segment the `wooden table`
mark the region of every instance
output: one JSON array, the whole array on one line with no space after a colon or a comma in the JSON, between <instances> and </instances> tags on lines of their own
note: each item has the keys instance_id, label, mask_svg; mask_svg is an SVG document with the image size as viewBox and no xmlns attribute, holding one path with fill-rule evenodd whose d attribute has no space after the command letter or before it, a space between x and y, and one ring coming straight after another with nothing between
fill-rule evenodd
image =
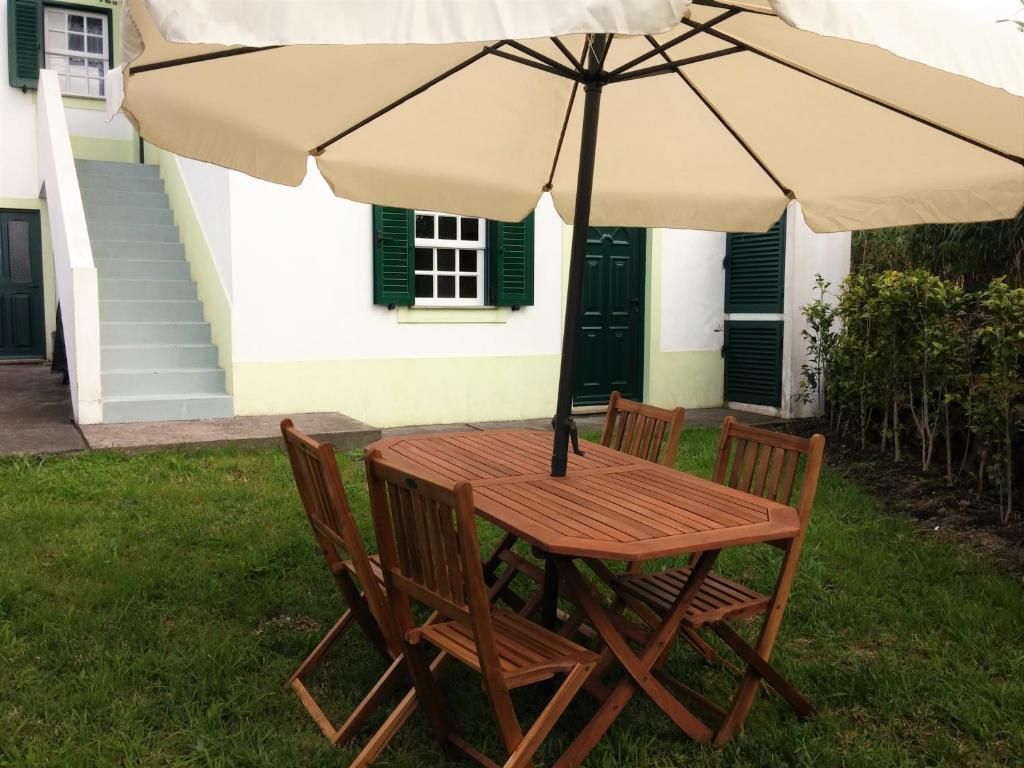
<instances>
[{"instance_id":1,"label":"wooden table","mask_svg":"<svg viewBox=\"0 0 1024 768\"><path fill-rule=\"evenodd\" d=\"M752 543L792 539L799 531L799 520L795 509L581 440L582 456L570 454L567 476L550 478L551 434L539 431L511 430L414 435L385 438L374 443L366 450L379 450L387 459L404 461L452 483L466 481L472 483L477 511L482 517L527 541L546 554L569 591L569 597L580 607L605 644L605 660L616 660L628 673L606 697L597 713L558 762L559 766L579 766L637 690L643 690L679 727L696 740L708 741L712 730L681 704L659 679L658 670L675 641L683 617L722 548ZM628 644L611 612L603 605L576 565L574 559L636 561L679 555L698 552L687 587L638 655Z\"/></svg>"}]
</instances>

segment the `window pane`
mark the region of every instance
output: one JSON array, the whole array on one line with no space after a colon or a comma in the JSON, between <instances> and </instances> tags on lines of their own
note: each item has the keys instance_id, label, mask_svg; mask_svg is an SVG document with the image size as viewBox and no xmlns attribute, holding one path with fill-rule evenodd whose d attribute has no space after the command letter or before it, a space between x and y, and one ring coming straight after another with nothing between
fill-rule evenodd
<instances>
[{"instance_id":1,"label":"window pane","mask_svg":"<svg viewBox=\"0 0 1024 768\"><path fill-rule=\"evenodd\" d=\"M433 250L428 248L415 248L415 269L419 271L429 271L433 270Z\"/></svg>"},{"instance_id":2,"label":"window pane","mask_svg":"<svg viewBox=\"0 0 1024 768\"><path fill-rule=\"evenodd\" d=\"M424 215L418 214L415 218L415 236L419 238L434 239L434 224L435 218L430 215Z\"/></svg>"},{"instance_id":3,"label":"window pane","mask_svg":"<svg viewBox=\"0 0 1024 768\"><path fill-rule=\"evenodd\" d=\"M80 34L72 34L74 33L68 35L68 49L74 51L85 51L84 35Z\"/></svg>"},{"instance_id":4,"label":"window pane","mask_svg":"<svg viewBox=\"0 0 1024 768\"><path fill-rule=\"evenodd\" d=\"M86 76L86 59L83 57L73 57L68 58L70 69L70 74L75 75Z\"/></svg>"},{"instance_id":5,"label":"window pane","mask_svg":"<svg viewBox=\"0 0 1024 768\"><path fill-rule=\"evenodd\" d=\"M65 15L63 11L52 9L46 9L46 24L48 28L55 29L65 29Z\"/></svg>"},{"instance_id":6,"label":"window pane","mask_svg":"<svg viewBox=\"0 0 1024 768\"><path fill-rule=\"evenodd\" d=\"M475 218L463 218L461 223L462 225L462 240L467 240L476 241L479 237L479 219Z\"/></svg>"},{"instance_id":7,"label":"window pane","mask_svg":"<svg viewBox=\"0 0 1024 768\"><path fill-rule=\"evenodd\" d=\"M439 216L438 239L451 239L453 240L457 238L457 218L453 216Z\"/></svg>"},{"instance_id":8,"label":"window pane","mask_svg":"<svg viewBox=\"0 0 1024 768\"><path fill-rule=\"evenodd\" d=\"M47 68L53 70L58 73L58 75L67 75L67 57L59 55L47 55Z\"/></svg>"},{"instance_id":9,"label":"window pane","mask_svg":"<svg viewBox=\"0 0 1024 768\"><path fill-rule=\"evenodd\" d=\"M459 250L459 272L477 272L477 251L473 250Z\"/></svg>"},{"instance_id":10,"label":"window pane","mask_svg":"<svg viewBox=\"0 0 1024 768\"><path fill-rule=\"evenodd\" d=\"M89 95L94 96L104 96L104 81L90 78L88 82L89 86Z\"/></svg>"},{"instance_id":11,"label":"window pane","mask_svg":"<svg viewBox=\"0 0 1024 768\"><path fill-rule=\"evenodd\" d=\"M461 276L459 279L459 293L461 298L477 298L477 290L478 280L476 276Z\"/></svg>"},{"instance_id":12,"label":"window pane","mask_svg":"<svg viewBox=\"0 0 1024 768\"><path fill-rule=\"evenodd\" d=\"M437 298L455 298L455 276L438 276L437 281Z\"/></svg>"},{"instance_id":13,"label":"window pane","mask_svg":"<svg viewBox=\"0 0 1024 768\"><path fill-rule=\"evenodd\" d=\"M418 298L433 298L433 277L429 275L417 275L415 278L415 296Z\"/></svg>"},{"instance_id":14,"label":"window pane","mask_svg":"<svg viewBox=\"0 0 1024 768\"><path fill-rule=\"evenodd\" d=\"M87 27L86 31L90 34L97 35L101 35L103 30L102 20L99 18L90 17L86 19Z\"/></svg>"},{"instance_id":15,"label":"window pane","mask_svg":"<svg viewBox=\"0 0 1024 768\"><path fill-rule=\"evenodd\" d=\"M46 35L46 48L50 50L62 50L66 48L66 34L58 31L48 31Z\"/></svg>"},{"instance_id":16,"label":"window pane","mask_svg":"<svg viewBox=\"0 0 1024 768\"><path fill-rule=\"evenodd\" d=\"M28 222L15 220L9 222L7 231L9 244L10 274L11 281L15 283L31 283L32 279L29 252L29 231Z\"/></svg>"},{"instance_id":17,"label":"window pane","mask_svg":"<svg viewBox=\"0 0 1024 768\"><path fill-rule=\"evenodd\" d=\"M447 271L451 272L455 271L455 253L454 249L437 249L437 271Z\"/></svg>"},{"instance_id":18,"label":"window pane","mask_svg":"<svg viewBox=\"0 0 1024 768\"><path fill-rule=\"evenodd\" d=\"M87 37L87 50L89 53L102 54L103 50L103 40L99 37Z\"/></svg>"},{"instance_id":19,"label":"window pane","mask_svg":"<svg viewBox=\"0 0 1024 768\"><path fill-rule=\"evenodd\" d=\"M84 31L84 16L73 14L68 14L68 30L76 32L80 32Z\"/></svg>"}]
</instances>

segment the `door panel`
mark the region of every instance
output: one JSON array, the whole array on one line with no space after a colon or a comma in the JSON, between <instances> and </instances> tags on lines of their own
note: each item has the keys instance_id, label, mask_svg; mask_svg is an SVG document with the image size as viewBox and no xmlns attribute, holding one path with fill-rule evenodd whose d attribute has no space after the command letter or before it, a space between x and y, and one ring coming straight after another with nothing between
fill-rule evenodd
<instances>
[{"instance_id":1,"label":"door panel","mask_svg":"<svg viewBox=\"0 0 1024 768\"><path fill-rule=\"evenodd\" d=\"M41 357L45 354L42 266L39 214L35 211L6 211L0 211L0 358L28 358Z\"/></svg>"},{"instance_id":2,"label":"door panel","mask_svg":"<svg viewBox=\"0 0 1024 768\"><path fill-rule=\"evenodd\" d=\"M598 405L607 403L612 391L617 390L630 399L642 399L645 230L619 227L589 229L579 334L576 380L574 391L574 404L579 405Z\"/></svg>"}]
</instances>

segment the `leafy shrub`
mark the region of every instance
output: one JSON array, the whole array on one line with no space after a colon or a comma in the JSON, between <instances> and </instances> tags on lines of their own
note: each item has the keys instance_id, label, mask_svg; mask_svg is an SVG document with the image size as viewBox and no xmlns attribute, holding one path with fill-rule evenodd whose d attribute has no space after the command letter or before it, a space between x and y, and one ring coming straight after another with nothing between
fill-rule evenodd
<instances>
[{"instance_id":1,"label":"leafy shrub","mask_svg":"<svg viewBox=\"0 0 1024 768\"><path fill-rule=\"evenodd\" d=\"M846 278L831 302L830 284L817 276L819 298L804 307L809 356L800 397L808 401L822 397L834 431L857 436L863 448L873 441L900 461L910 444L916 447L922 469L928 471L936 462L937 449L941 446L948 482L970 467L977 476L979 492L987 486L999 493L1003 523L1011 519L1021 468L1016 456L1024 447L1024 385L1020 384L1024 357L1024 288L1012 288L1001 278L992 279L983 289L972 291L923 269L877 271L865 269Z\"/></svg>"}]
</instances>

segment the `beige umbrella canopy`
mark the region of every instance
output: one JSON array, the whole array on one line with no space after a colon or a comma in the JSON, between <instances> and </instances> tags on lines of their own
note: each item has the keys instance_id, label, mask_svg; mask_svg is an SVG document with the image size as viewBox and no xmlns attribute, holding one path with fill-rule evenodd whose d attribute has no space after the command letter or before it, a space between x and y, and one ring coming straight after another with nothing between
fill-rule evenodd
<instances>
[{"instance_id":1,"label":"beige umbrella canopy","mask_svg":"<svg viewBox=\"0 0 1024 768\"><path fill-rule=\"evenodd\" d=\"M794 29L765 3L709 3L690 6L687 19L656 35L616 35L607 52L591 217L594 225L660 226L725 231L764 231L778 219L789 198L799 199L811 229L829 231L932 222L955 222L1014 217L1024 202L1024 97L900 57L881 48ZM123 108L148 140L175 153L223 165L275 182L296 186L304 178L310 154L337 195L351 199L513 220L523 219L549 187L562 219L573 221L583 99L576 72L586 41L580 34L510 43L290 45L164 68L160 64L224 50L227 45L168 43L153 16L173 35L194 34L200 39L266 45L291 40L326 40L329 23L291 24L285 18L226 21L236 3L192 1L192 14L165 0L130 0L126 17L126 69ZM1024 42L1008 25L989 24L990 39ZM370 122L351 129L421 86L442 80ZM933 43L935 13L920 21ZM374 39L360 28L342 39ZM946 44L964 57L964 39ZM992 61L992 49L966 53ZM775 4L797 14L801 2ZM649 13L644 22L658 26L662 20ZM858 5L821 0L820 6ZM1007 62L1024 68L1024 57Z\"/></svg>"},{"instance_id":2,"label":"beige umbrella canopy","mask_svg":"<svg viewBox=\"0 0 1024 768\"><path fill-rule=\"evenodd\" d=\"M487 0L383 0L379 3L311 0L129 0L125 18L123 88L110 88L144 138L174 153L230 167L273 182L298 185L312 156L336 195L358 201L516 221L525 217L548 190L562 219L574 224L552 473L563 474L571 421L571 391L587 224L763 232L779 219L789 199L799 200L810 228L822 232L935 222L961 222L1014 217L1024 203L1024 34L962 12L970 0L732 0Z\"/></svg>"}]
</instances>

